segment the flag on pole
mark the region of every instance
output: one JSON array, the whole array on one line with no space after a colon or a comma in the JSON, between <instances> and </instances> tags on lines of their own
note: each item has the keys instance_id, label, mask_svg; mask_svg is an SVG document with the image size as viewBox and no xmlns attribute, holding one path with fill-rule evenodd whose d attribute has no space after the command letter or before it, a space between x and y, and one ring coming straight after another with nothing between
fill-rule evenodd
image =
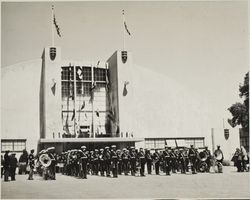
<instances>
[{"instance_id":1,"label":"flag on pole","mask_svg":"<svg viewBox=\"0 0 250 200\"><path fill-rule=\"evenodd\" d=\"M96 111L96 114L98 118L99 116L99 111Z\"/></svg>"},{"instance_id":2,"label":"flag on pole","mask_svg":"<svg viewBox=\"0 0 250 200\"><path fill-rule=\"evenodd\" d=\"M61 37L60 29L57 23L55 16L55 14L53 14L53 22L55 26L58 36ZM52 8L53 10L53 7Z\"/></svg>"},{"instance_id":3,"label":"flag on pole","mask_svg":"<svg viewBox=\"0 0 250 200\"><path fill-rule=\"evenodd\" d=\"M75 116L75 109L73 109L73 114L71 120L72 122L74 120Z\"/></svg>"},{"instance_id":4,"label":"flag on pole","mask_svg":"<svg viewBox=\"0 0 250 200\"><path fill-rule=\"evenodd\" d=\"M100 61L100 59L97 63L96 67L99 67Z\"/></svg>"},{"instance_id":5,"label":"flag on pole","mask_svg":"<svg viewBox=\"0 0 250 200\"><path fill-rule=\"evenodd\" d=\"M83 110L85 106L85 101L83 99L83 103L81 107L81 110Z\"/></svg>"},{"instance_id":6,"label":"flag on pole","mask_svg":"<svg viewBox=\"0 0 250 200\"><path fill-rule=\"evenodd\" d=\"M129 35L131 36L130 30L129 32L125 19L124 9L123 11L122 9L122 13L124 17L124 27L126 31L128 34Z\"/></svg>"},{"instance_id":7,"label":"flag on pole","mask_svg":"<svg viewBox=\"0 0 250 200\"><path fill-rule=\"evenodd\" d=\"M96 82L94 82L91 88L91 89L90 93L91 92L90 96L91 94L90 101L91 102L93 102L94 98L94 92L96 88Z\"/></svg>"},{"instance_id":8,"label":"flag on pole","mask_svg":"<svg viewBox=\"0 0 250 200\"><path fill-rule=\"evenodd\" d=\"M68 112L67 115L65 125L65 129L64 129L68 135L70 133L69 129L68 120Z\"/></svg>"}]
</instances>

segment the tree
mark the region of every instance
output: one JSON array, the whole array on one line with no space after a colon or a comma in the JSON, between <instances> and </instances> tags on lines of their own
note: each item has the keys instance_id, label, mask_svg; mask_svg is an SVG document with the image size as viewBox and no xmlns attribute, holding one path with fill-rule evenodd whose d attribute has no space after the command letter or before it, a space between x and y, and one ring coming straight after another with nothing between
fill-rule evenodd
<instances>
[{"instance_id":1,"label":"tree","mask_svg":"<svg viewBox=\"0 0 250 200\"><path fill-rule=\"evenodd\" d=\"M239 94L240 98L244 98L243 104L238 102L234 104L229 108L228 109L232 115L232 119L228 119L228 123L233 127L238 126L236 125L241 125L244 130L248 132L249 130L249 72L247 72L244 79L244 84L239 86Z\"/></svg>"}]
</instances>

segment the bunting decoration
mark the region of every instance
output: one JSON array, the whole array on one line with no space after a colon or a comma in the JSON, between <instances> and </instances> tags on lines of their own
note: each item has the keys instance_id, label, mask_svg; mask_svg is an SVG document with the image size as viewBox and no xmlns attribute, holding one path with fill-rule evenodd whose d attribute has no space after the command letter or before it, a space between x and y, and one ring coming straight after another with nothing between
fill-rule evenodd
<instances>
[{"instance_id":1,"label":"bunting decoration","mask_svg":"<svg viewBox=\"0 0 250 200\"><path fill-rule=\"evenodd\" d=\"M99 111L96 111L96 114L98 118L99 116Z\"/></svg>"}]
</instances>

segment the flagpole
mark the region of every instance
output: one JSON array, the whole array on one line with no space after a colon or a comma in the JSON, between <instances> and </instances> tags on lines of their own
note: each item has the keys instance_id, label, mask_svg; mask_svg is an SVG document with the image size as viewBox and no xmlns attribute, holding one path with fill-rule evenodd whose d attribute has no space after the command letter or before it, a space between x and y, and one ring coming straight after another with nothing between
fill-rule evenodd
<instances>
[{"instance_id":1,"label":"flagpole","mask_svg":"<svg viewBox=\"0 0 250 200\"><path fill-rule=\"evenodd\" d=\"M92 105L92 130L93 138L95 138L95 131L94 116L94 90L92 89L91 91L92 99L92 103L91 101ZM94 67L95 66L91 65L91 69L92 75L91 74L92 78L92 87L94 86Z\"/></svg>"},{"instance_id":2,"label":"flagpole","mask_svg":"<svg viewBox=\"0 0 250 200\"><path fill-rule=\"evenodd\" d=\"M122 10L123 20L123 26L122 24L123 28L123 51L125 51L125 29L124 25L125 23L125 19L124 10Z\"/></svg>"},{"instance_id":3,"label":"flagpole","mask_svg":"<svg viewBox=\"0 0 250 200\"><path fill-rule=\"evenodd\" d=\"M74 80L73 78L74 82L74 102L73 100L74 108L74 114L73 112L74 116L74 135L76 135L76 130L75 132L76 126L75 128L76 120L76 105L75 107L76 101L76 67L74 63L73 67L73 71L74 75L73 73Z\"/></svg>"},{"instance_id":4,"label":"flagpole","mask_svg":"<svg viewBox=\"0 0 250 200\"><path fill-rule=\"evenodd\" d=\"M53 26L54 18L54 5L52 5L52 10L51 19L52 17L51 21L51 25L52 37L52 47L54 47L54 26L53 28L54 24Z\"/></svg>"}]
</instances>

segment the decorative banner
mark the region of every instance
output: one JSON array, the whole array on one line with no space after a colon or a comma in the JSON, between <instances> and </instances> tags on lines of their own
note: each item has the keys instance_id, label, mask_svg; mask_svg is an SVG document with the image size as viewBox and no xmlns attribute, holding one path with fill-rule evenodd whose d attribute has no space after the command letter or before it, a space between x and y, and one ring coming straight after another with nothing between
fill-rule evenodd
<instances>
[{"instance_id":1,"label":"decorative banner","mask_svg":"<svg viewBox=\"0 0 250 200\"><path fill-rule=\"evenodd\" d=\"M83 99L83 103L81 107L81 110L83 110L85 106L85 101Z\"/></svg>"}]
</instances>

